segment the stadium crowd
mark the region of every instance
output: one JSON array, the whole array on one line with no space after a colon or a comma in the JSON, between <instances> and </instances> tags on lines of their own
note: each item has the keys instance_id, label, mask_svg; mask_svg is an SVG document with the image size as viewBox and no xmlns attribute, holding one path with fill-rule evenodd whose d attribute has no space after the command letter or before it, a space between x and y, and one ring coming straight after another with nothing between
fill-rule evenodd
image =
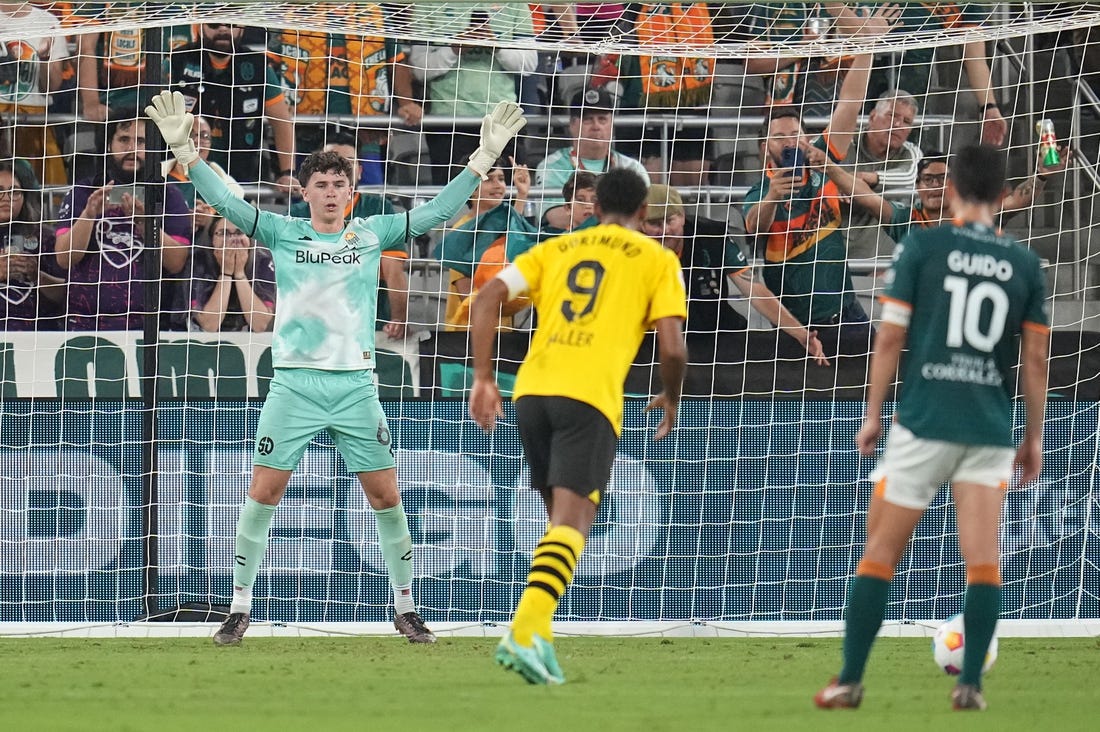
<instances>
[{"instance_id":1,"label":"stadium crowd","mask_svg":"<svg viewBox=\"0 0 1100 732\"><path fill-rule=\"evenodd\" d=\"M980 24L989 8L928 3L859 8L852 4L482 4L445 6L319 5L359 26L386 28L390 13L421 13L413 21L447 41L402 43L393 38L254 28L215 23L23 39L0 48L0 217L4 248L0 258L0 327L9 330L140 330L148 312L157 312L162 330L270 331L277 303L270 252L211 210L172 158L151 171L146 125L139 110L163 86L182 91L196 117L192 138L201 156L234 192L267 209L304 215L296 169L306 154L326 148L350 159L359 189L346 217L410 210L463 165L477 146L479 119L500 101L520 102L533 124L503 154L460 216L438 230L383 253L378 328L394 339L416 330L466 328L471 293L514 256L550 236L593 224L591 204L599 174L624 166L642 173L654 185L646 230L680 255L691 301L688 337L727 338L747 329L752 310L793 338L821 363L836 353L869 351L870 319L856 298L847 262L888 257L903 232L947 215L936 208L947 162L919 125L923 114L954 117L945 137L954 146L974 139L1004 147L1008 130L983 43L884 55L862 70L848 57L770 61L660 55L662 41L704 47L723 43L732 28L777 40ZM1013 188L1001 215L1027 208L1073 156L1062 147L1057 161L1016 161L1034 172ZM592 41L612 35L638 53L550 53L510 42L533 38ZM154 209L163 212L156 227L160 302L147 303L146 221ZM972 94L936 88L936 70L955 58ZM26 3L0 2L0 14L16 26L48 11ZM50 3L57 32L82 5ZM765 118L758 136L739 134L738 117ZM518 311L502 319L501 328L529 329L531 320ZM71 125L33 123L66 113L76 118ZM163 84L146 82L155 63ZM844 151L832 145L841 136L853 138ZM726 193L704 208L714 188Z\"/></svg>"}]
</instances>

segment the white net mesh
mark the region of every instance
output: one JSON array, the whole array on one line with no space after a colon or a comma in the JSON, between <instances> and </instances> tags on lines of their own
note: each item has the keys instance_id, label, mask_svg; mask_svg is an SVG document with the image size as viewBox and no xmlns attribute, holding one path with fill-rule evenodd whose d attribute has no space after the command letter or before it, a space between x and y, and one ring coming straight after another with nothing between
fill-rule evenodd
<instances>
[{"instance_id":1,"label":"white net mesh","mask_svg":"<svg viewBox=\"0 0 1100 732\"><path fill-rule=\"evenodd\" d=\"M1096 229L1100 5L1088 3L912 4L888 36L864 34L870 11L852 19L813 4L606 5L601 9L527 4L213 3L78 3L0 4L0 220L5 239L0 409L0 621L122 621L192 603L228 603L235 521L249 478L257 413L271 381L270 322L279 300L263 241L239 265L227 264L219 242L234 238L169 163L166 186L146 173L166 154L149 145L134 181L134 154L155 132L132 111L165 86L184 90L208 122L194 139L257 206L280 213L304 213L283 174L326 143L358 162L358 215L412 209L435 195L476 146L480 116L499 98L519 99L530 120L509 162L447 226L388 252L379 317L378 380L398 450L399 478L417 549L417 595L429 620L502 621L509 617L545 519L528 481L511 410L492 438L466 420L463 400L470 376L462 297L493 271L493 244L510 257L549 232L571 227L591 213L584 181L562 191L573 169L623 165L673 188L697 241L684 269L690 295L688 395L675 439L656 444L639 399L630 399L612 486L559 617L570 620L705 621L837 620L862 542L870 464L852 448L866 379L866 334L828 367L814 366L795 337L810 318L774 275L766 241L745 227L750 203L766 179L759 127L774 104L796 109L810 138L828 125L854 56L876 54L846 169L870 188L858 201L837 191L850 299L875 322L885 265L903 229L884 226L875 205L934 219L949 215L928 192L942 171L919 160L993 137L1009 158L1010 190L1000 225L1044 257L1054 326L1046 466L1038 485L1008 494L1003 536L1006 618L1071 620L1098 617L1096 496ZM389 594L371 511L328 436L320 436L307 451L278 513L256 591L255 617L290 622L386 620ZM901 566L889 613L894 620L943 617L959 610L964 584L952 506L942 492ZM502 328L500 381L507 389L526 348L533 317L521 310ZM649 395L657 374L649 341L626 382L630 397ZM1052 121L1061 160L1046 159L1035 125ZM90 196L108 184L106 214L88 210ZM782 322L773 292L800 322ZM150 337L160 340L156 363L147 357Z\"/></svg>"}]
</instances>

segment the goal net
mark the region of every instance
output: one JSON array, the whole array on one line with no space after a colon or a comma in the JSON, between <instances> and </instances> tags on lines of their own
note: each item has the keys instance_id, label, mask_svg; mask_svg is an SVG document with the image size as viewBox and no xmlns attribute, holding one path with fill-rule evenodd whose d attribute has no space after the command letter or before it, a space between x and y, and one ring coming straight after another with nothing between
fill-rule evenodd
<instances>
[{"instance_id":1,"label":"goal net","mask_svg":"<svg viewBox=\"0 0 1100 732\"><path fill-rule=\"evenodd\" d=\"M0 635L41 623L109 626L152 618L205 618L176 611L229 604L235 522L249 483L257 417L272 378L270 329L279 304L270 255L210 212L137 109L162 88L180 89L205 119L194 139L250 202L277 213L309 216L288 179L308 153L328 145L356 159L357 214L406 211L432 198L476 147L481 115L498 99L520 100L529 122L499 171L447 225L385 254L375 374L396 448L399 482L415 545L415 595L429 624L480 629L509 620L546 517L528 476L510 407L495 433L486 436L467 418L464 399L472 374L462 300L507 257L591 215L591 182L571 173L626 165L673 189L653 204L652 233L680 252L689 293L689 369L677 431L659 443L642 408L658 380L653 344L648 338L630 371L624 430L609 491L556 619L642 628L752 632L794 620L839 628L848 582L861 553L872 463L852 446L862 414L870 333L832 343L829 367L807 359L799 328L875 318L889 256L907 228L951 217L942 200L944 154L985 139L1006 151L1010 180L999 225L1043 257L1053 329L1044 470L1039 482L1007 492L1001 541L1005 620L1048 622L1066 633L1100 619L1100 494L1095 483L1099 392L1096 237L1100 116L1100 3L909 4L886 35L868 32L880 20L873 4L854 13L812 3L543 5L505 3L41 3L0 5L0 326ZM390 594L371 509L328 435L318 435L306 453L277 512L254 596L253 619L292 626L388 622ZM760 128L771 108L795 109L810 141L820 134L854 85L860 108L851 151L839 167L869 190L836 185L802 213L807 242L832 237L843 254L818 266L803 299L782 278L786 255L746 227L746 210L768 179ZM953 506L945 488L932 504L899 566L887 613L889 622L922 626L960 611L965 584ZM501 323L498 378L507 392L527 347L534 317L522 310ZM875 56L868 86L846 84L860 54ZM775 296L801 323L776 330ZM908 223L891 227L883 212L896 210Z\"/></svg>"}]
</instances>

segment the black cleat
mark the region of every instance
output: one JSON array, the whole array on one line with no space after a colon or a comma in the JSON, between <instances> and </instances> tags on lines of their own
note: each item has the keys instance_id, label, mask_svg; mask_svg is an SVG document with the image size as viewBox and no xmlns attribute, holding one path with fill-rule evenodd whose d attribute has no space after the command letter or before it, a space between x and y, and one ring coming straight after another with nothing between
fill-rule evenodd
<instances>
[{"instance_id":1,"label":"black cleat","mask_svg":"<svg viewBox=\"0 0 1100 732\"><path fill-rule=\"evenodd\" d=\"M395 615L394 622L394 627L407 638L410 643L435 643L437 639L435 635L427 628L423 620L416 611Z\"/></svg>"},{"instance_id":2,"label":"black cleat","mask_svg":"<svg viewBox=\"0 0 1100 732\"><path fill-rule=\"evenodd\" d=\"M239 645L250 624L250 617L248 613L231 613L227 617L213 637L213 644L220 646L224 646Z\"/></svg>"}]
</instances>

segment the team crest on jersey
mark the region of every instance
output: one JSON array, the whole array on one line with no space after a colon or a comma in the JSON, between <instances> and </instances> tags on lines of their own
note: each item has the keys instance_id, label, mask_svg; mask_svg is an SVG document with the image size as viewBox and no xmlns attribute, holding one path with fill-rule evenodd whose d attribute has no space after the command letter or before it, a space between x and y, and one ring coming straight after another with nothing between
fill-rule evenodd
<instances>
[{"instance_id":1,"label":"team crest on jersey","mask_svg":"<svg viewBox=\"0 0 1100 732\"><path fill-rule=\"evenodd\" d=\"M252 114L258 111L259 107L259 99L245 99L242 104L242 113L247 114Z\"/></svg>"},{"instance_id":2,"label":"team crest on jersey","mask_svg":"<svg viewBox=\"0 0 1100 732\"><path fill-rule=\"evenodd\" d=\"M25 302L32 292L31 285L19 282L10 281L0 285L0 299L7 302L10 305L18 305Z\"/></svg>"},{"instance_id":3,"label":"team crest on jersey","mask_svg":"<svg viewBox=\"0 0 1100 732\"><path fill-rule=\"evenodd\" d=\"M115 223L110 219L100 219L97 223L95 231L95 239L104 261L110 266L116 269L126 269L139 257L144 249L144 244L137 238L129 227L121 225L116 230Z\"/></svg>"},{"instance_id":4,"label":"team crest on jersey","mask_svg":"<svg viewBox=\"0 0 1100 732\"><path fill-rule=\"evenodd\" d=\"M351 230L347 230L344 235L345 247L340 251L345 251L358 248L361 242L357 233Z\"/></svg>"}]
</instances>

